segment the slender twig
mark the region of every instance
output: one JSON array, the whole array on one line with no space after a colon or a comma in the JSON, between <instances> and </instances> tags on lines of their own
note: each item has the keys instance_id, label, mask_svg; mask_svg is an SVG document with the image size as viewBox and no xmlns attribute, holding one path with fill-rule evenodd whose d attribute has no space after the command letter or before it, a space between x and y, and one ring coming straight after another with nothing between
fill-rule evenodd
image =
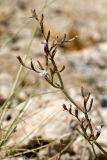
<instances>
[{"instance_id":1,"label":"slender twig","mask_svg":"<svg viewBox=\"0 0 107 160\"><path fill-rule=\"evenodd\" d=\"M95 150L93 142L92 145L90 142L94 155L95 155L95 159L97 160L98 158Z\"/></svg>"}]
</instances>

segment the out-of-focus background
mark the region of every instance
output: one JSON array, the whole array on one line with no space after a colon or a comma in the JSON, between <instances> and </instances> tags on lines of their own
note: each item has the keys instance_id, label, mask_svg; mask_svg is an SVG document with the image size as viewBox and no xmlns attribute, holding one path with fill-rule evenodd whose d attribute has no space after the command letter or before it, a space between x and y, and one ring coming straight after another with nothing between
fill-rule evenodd
<instances>
[{"instance_id":1,"label":"out-of-focus background","mask_svg":"<svg viewBox=\"0 0 107 160\"><path fill-rule=\"evenodd\" d=\"M9 125L20 111L22 107L22 103L31 100L28 104L27 110L22 120L18 125L15 131L7 142L7 147L17 147L17 143L19 148L30 149L34 149L44 145L48 146L37 151L25 153L22 155L16 153L17 157L11 157L12 160L16 160L27 158L31 159L46 160L50 158L56 159L60 148L59 139L64 137L65 142L68 146L63 152L61 160L92 160L93 156L90 148L81 136L79 136L75 129L77 122L68 113L63 111L62 106L63 102L69 104L69 101L57 90L53 88L37 75L33 72L26 69L20 70L20 65L16 57L20 55L23 59L26 54L27 58L26 63L29 64L31 57L36 64L37 58L43 63L43 44L40 43L43 39L37 21L28 17L31 17L31 9L36 9L38 15L44 14L45 20L45 27L46 31L50 30L52 39L55 39L58 35L60 39L66 32L68 39L70 39L77 36L73 42L66 44L59 48L56 56L56 60L59 66L65 65L66 69L62 74L65 86L70 95L79 103L82 104L80 89L82 85L86 90L91 92L91 95L94 99L94 104L91 116L95 127L96 125L105 124L101 135L99 138L99 142L107 149L107 75L107 0L4 0L0 0L0 106L2 106L7 99L10 93L14 93L10 101L9 108L6 113L3 124L5 126ZM99 151L100 150L96 149L99 157L106 160ZM42 139L40 144L38 138ZM55 141L54 144L51 142Z\"/></svg>"}]
</instances>

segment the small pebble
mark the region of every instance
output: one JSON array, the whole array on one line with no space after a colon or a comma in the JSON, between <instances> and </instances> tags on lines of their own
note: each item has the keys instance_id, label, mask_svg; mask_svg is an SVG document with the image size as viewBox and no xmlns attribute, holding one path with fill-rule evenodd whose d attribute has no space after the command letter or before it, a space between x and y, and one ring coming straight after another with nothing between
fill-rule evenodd
<instances>
[{"instance_id":1,"label":"small pebble","mask_svg":"<svg viewBox=\"0 0 107 160\"><path fill-rule=\"evenodd\" d=\"M107 106L107 97L103 97L100 101L101 106L102 108L106 108Z\"/></svg>"}]
</instances>

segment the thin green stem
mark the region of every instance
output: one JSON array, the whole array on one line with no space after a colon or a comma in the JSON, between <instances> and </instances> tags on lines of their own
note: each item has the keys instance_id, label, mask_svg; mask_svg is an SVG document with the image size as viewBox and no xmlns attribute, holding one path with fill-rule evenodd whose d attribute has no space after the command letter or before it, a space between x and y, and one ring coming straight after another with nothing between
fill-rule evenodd
<instances>
[{"instance_id":1,"label":"thin green stem","mask_svg":"<svg viewBox=\"0 0 107 160\"><path fill-rule=\"evenodd\" d=\"M104 150L98 142L94 141L94 144L104 153L107 157L107 151Z\"/></svg>"},{"instance_id":2,"label":"thin green stem","mask_svg":"<svg viewBox=\"0 0 107 160\"><path fill-rule=\"evenodd\" d=\"M83 109L81 109L79 105L74 101L66 91L65 89L61 89L65 96L69 99L71 103L75 105L80 111L84 113Z\"/></svg>"},{"instance_id":3,"label":"thin green stem","mask_svg":"<svg viewBox=\"0 0 107 160\"><path fill-rule=\"evenodd\" d=\"M56 64L53 58L51 58L52 63L55 69L57 75L60 82L61 88L61 90L65 88L64 87L63 81L59 72Z\"/></svg>"},{"instance_id":4,"label":"thin green stem","mask_svg":"<svg viewBox=\"0 0 107 160\"><path fill-rule=\"evenodd\" d=\"M92 143L93 144L90 143L94 154L96 159L98 158L96 152L95 151L94 144Z\"/></svg>"},{"instance_id":5,"label":"thin green stem","mask_svg":"<svg viewBox=\"0 0 107 160\"><path fill-rule=\"evenodd\" d=\"M90 130L91 134L91 138L92 136L94 139L94 134L93 129L91 123L91 121L88 116L88 113L85 107L84 106L85 110L85 114L84 112L85 116L85 117L89 125Z\"/></svg>"}]
</instances>

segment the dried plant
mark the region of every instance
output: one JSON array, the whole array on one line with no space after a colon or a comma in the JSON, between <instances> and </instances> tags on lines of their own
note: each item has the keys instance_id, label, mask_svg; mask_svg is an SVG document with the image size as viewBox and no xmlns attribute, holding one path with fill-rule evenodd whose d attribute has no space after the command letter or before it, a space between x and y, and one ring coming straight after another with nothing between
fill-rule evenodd
<instances>
[{"instance_id":1,"label":"dried plant","mask_svg":"<svg viewBox=\"0 0 107 160\"><path fill-rule=\"evenodd\" d=\"M80 134L84 137L91 146L96 158L97 158L95 147L96 145L107 157L107 153L97 141L97 140L100 135L101 134L103 125L99 126L96 126L96 132L93 128L92 122L90 118L89 114L92 108L93 104L93 100L94 99L90 98L90 93L86 94L85 93L83 88L81 88L81 94L83 98L83 105L82 107L76 103L76 101L68 94L66 90L62 79L61 72L63 72L65 68L64 64L60 70L56 64L55 57L57 50L58 47L66 43L72 42L76 37L75 37L72 39L68 40L66 35L65 33L63 37L60 41L58 40L53 40L50 46L50 43L49 45L50 36L50 32L49 30L47 34L45 33L44 22L44 17L43 13L39 19L38 15L37 15L35 10L32 10L32 16L29 18L33 18L37 20L40 26L41 32L43 36L44 40L43 39L42 43L44 46L44 55L45 65L41 65L43 64L39 61L37 61L38 65L38 68L35 68L35 67L32 60L31 59L30 67L25 64L20 56L17 57L19 61L24 67L33 71L37 73L41 77L45 80L53 87L58 89L62 91L63 93L68 99L71 103L71 104L68 108L64 103L63 105L63 109L69 112L69 114L75 117L78 121L80 125L80 128L77 129ZM75 111L73 114L72 109L72 103L75 107ZM80 113L84 114L83 118L80 118ZM55 78L55 77L57 77L57 82ZM60 154L59 158L61 156Z\"/></svg>"}]
</instances>

